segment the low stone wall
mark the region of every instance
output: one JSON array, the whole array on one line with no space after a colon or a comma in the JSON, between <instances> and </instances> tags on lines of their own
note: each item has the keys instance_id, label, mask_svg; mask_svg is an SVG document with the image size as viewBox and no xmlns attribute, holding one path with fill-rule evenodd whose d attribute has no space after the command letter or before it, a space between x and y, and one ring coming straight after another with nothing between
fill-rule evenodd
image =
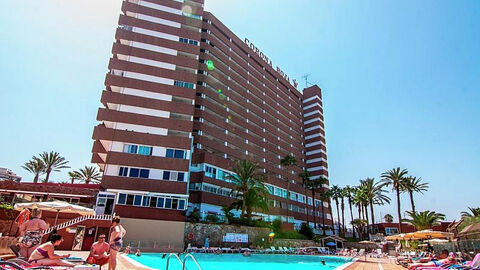
<instances>
[{"instance_id":1,"label":"low stone wall","mask_svg":"<svg viewBox=\"0 0 480 270\"><path fill-rule=\"evenodd\" d=\"M274 239L273 244L272 242L271 246L278 247L305 247L320 246L320 244L313 242L315 241L310 240L290 239Z\"/></svg>"},{"instance_id":2,"label":"low stone wall","mask_svg":"<svg viewBox=\"0 0 480 270\"><path fill-rule=\"evenodd\" d=\"M185 222L185 246L190 245L196 247L203 247L206 238L209 238L210 247L229 247L233 246L238 247L245 247L254 246L256 241L261 241L261 237L267 240L268 234L271 230L269 228L240 226L233 225L194 223ZM239 243L227 243L223 242L223 236L227 233L231 233L248 234L248 243L241 244ZM192 235L194 239L189 239Z\"/></svg>"},{"instance_id":3,"label":"low stone wall","mask_svg":"<svg viewBox=\"0 0 480 270\"><path fill-rule=\"evenodd\" d=\"M351 249L351 248L359 250L362 249L369 250L376 249L379 247L375 244L361 244L357 242L344 242L344 248L348 248Z\"/></svg>"}]
</instances>

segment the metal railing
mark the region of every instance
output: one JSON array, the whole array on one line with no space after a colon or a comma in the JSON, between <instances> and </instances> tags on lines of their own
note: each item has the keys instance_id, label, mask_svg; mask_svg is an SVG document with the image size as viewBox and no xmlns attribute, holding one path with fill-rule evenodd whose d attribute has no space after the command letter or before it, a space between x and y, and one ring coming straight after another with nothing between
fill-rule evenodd
<instances>
[{"instance_id":1,"label":"metal railing","mask_svg":"<svg viewBox=\"0 0 480 270\"><path fill-rule=\"evenodd\" d=\"M174 253L171 253L167 258L166 265L166 269L164 270L168 270L169 265L169 261L172 256L176 257L177 259L180 263L182 265L182 269L185 269L184 263L183 263L178 255Z\"/></svg>"},{"instance_id":2,"label":"metal railing","mask_svg":"<svg viewBox=\"0 0 480 270\"><path fill-rule=\"evenodd\" d=\"M201 266L198 263L194 256L190 253L186 253L183 260L183 266L182 270L185 270L186 268L186 260L189 258L191 258L194 262L199 270L202 270Z\"/></svg>"},{"instance_id":3,"label":"metal railing","mask_svg":"<svg viewBox=\"0 0 480 270\"><path fill-rule=\"evenodd\" d=\"M48 234L52 232L55 229L60 230L89 219L96 220L103 220L110 221L113 219L113 215L88 215L84 216L81 216L63 223L50 227L44 231L44 234Z\"/></svg>"}]
</instances>

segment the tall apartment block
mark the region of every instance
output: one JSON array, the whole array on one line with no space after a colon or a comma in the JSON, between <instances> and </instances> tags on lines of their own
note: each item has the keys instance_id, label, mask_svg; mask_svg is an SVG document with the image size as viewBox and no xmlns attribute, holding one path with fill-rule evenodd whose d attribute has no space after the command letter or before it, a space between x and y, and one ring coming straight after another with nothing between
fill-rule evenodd
<instances>
[{"instance_id":1,"label":"tall apartment block","mask_svg":"<svg viewBox=\"0 0 480 270\"><path fill-rule=\"evenodd\" d=\"M271 204L268 213L254 213L266 220L281 218L298 226L308 218L313 225L312 203L319 218L323 215L320 201L305 190L298 175L305 168L312 172L312 179L328 176L321 90L317 85L298 91L294 82L248 39L240 39L212 14L203 10L203 0L129 0L123 2L117 30L101 99L103 106L98 110L97 120L101 122L93 131L94 140L92 162L97 163L104 173L102 181L105 191L99 194L96 210L100 213L117 213L130 229L127 238L135 240L150 239L161 232L163 241L169 243L183 242L183 225L189 212L198 209L203 216L210 214L221 215L221 207L235 201L230 192L233 186L226 177L236 160L247 159L256 162L266 175ZM280 165L280 159L289 154L296 158L298 166L287 170ZM323 207L327 223L332 225L329 202ZM288 194L286 178L291 180Z\"/></svg>"}]
</instances>

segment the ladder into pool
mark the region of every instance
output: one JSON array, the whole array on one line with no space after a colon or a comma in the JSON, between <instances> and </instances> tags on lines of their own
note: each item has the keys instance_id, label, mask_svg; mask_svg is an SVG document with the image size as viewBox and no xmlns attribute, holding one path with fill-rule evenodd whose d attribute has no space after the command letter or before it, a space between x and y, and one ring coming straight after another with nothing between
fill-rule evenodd
<instances>
[{"instance_id":1,"label":"ladder into pool","mask_svg":"<svg viewBox=\"0 0 480 270\"><path fill-rule=\"evenodd\" d=\"M201 266L198 263L194 256L190 253L186 253L182 262L181 258L175 253L172 253L167 257L166 268L165 270L168 270L169 265L169 261L172 256L174 256L179 261L182 266L182 270L185 270L186 268L186 260L189 258L191 258L194 262L199 270L202 270Z\"/></svg>"}]
</instances>

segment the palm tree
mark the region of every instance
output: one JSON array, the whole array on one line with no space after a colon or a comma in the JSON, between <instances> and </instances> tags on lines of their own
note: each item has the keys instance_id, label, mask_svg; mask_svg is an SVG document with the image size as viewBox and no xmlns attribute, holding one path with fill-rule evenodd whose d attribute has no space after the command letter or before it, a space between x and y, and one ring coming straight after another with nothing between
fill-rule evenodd
<instances>
[{"instance_id":1,"label":"palm tree","mask_svg":"<svg viewBox=\"0 0 480 270\"><path fill-rule=\"evenodd\" d=\"M69 168L71 167L67 166L68 161L57 152L49 152L51 153L44 152L39 155L41 159L45 165L45 171L46 175L45 182L49 182L50 173L53 171L60 171L60 169Z\"/></svg>"},{"instance_id":2,"label":"palm tree","mask_svg":"<svg viewBox=\"0 0 480 270\"><path fill-rule=\"evenodd\" d=\"M306 212L307 218L306 216L307 222L307 226L309 223L308 204L308 194L307 196L308 183L310 180L311 175L312 177L312 173L306 169L304 169L302 173L299 174L299 176L302 180L302 184L304 188L305 192L305 205L307 210ZM312 212L314 212L313 208L314 206L314 200L312 197Z\"/></svg>"},{"instance_id":3,"label":"palm tree","mask_svg":"<svg viewBox=\"0 0 480 270\"><path fill-rule=\"evenodd\" d=\"M265 178L265 176L259 172L257 164L247 160L238 160L232 168L233 174L227 174L226 179L230 180L234 186L231 192L235 194L241 203L240 207L241 211L241 218L245 217L246 212L247 208L247 203L251 203L251 199L254 199L259 194L264 192L260 191L266 189L263 183ZM259 192L254 192L258 194L249 193L251 189L255 190L259 189Z\"/></svg>"},{"instance_id":4,"label":"palm tree","mask_svg":"<svg viewBox=\"0 0 480 270\"><path fill-rule=\"evenodd\" d=\"M316 215L315 195L317 189L321 188L324 184L328 183L328 180L325 178L321 177L321 178L309 180L306 184L307 184L307 188L311 190L312 194L313 215L314 219L314 228L317 228Z\"/></svg>"},{"instance_id":5,"label":"palm tree","mask_svg":"<svg viewBox=\"0 0 480 270\"><path fill-rule=\"evenodd\" d=\"M74 171L74 172L78 177L77 179L81 181L85 182L85 184L89 184L92 182L96 182L96 183L100 182L101 178L101 174L98 170L97 172L97 168L92 166L85 166L85 167L81 169L78 171Z\"/></svg>"},{"instance_id":6,"label":"palm tree","mask_svg":"<svg viewBox=\"0 0 480 270\"><path fill-rule=\"evenodd\" d=\"M412 210L410 211L415 212L415 206L414 202L413 193L416 192L423 194L423 191L427 191L428 189L428 183L421 183L422 178L412 177L407 177L404 184L402 191L404 192L408 192L410 198Z\"/></svg>"},{"instance_id":7,"label":"palm tree","mask_svg":"<svg viewBox=\"0 0 480 270\"><path fill-rule=\"evenodd\" d=\"M461 213L462 217L480 217L480 207L478 208L473 208L469 207L469 209L471 213L462 211Z\"/></svg>"},{"instance_id":8,"label":"palm tree","mask_svg":"<svg viewBox=\"0 0 480 270\"><path fill-rule=\"evenodd\" d=\"M68 172L69 177L71 181L71 184L74 184L74 181L78 179L79 179L79 175L74 171L69 171L71 172Z\"/></svg>"},{"instance_id":9,"label":"palm tree","mask_svg":"<svg viewBox=\"0 0 480 270\"><path fill-rule=\"evenodd\" d=\"M352 205L353 201L353 193L355 192L355 188L351 187L347 185L344 190L345 190L345 193L348 200L350 213L351 219L352 222L354 220L353 215ZM355 230L353 230L354 235L355 237Z\"/></svg>"},{"instance_id":10,"label":"palm tree","mask_svg":"<svg viewBox=\"0 0 480 270\"><path fill-rule=\"evenodd\" d=\"M374 204L378 205L382 205L386 203L390 203L390 198L386 195L383 193L387 191L383 189L383 184L379 182L375 183L375 182L374 178L368 178L360 181L364 191L367 202L367 203L370 207L371 213L372 228L375 223L374 210L373 206Z\"/></svg>"},{"instance_id":11,"label":"palm tree","mask_svg":"<svg viewBox=\"0 0 480 270\"><path fill-rule=\"evenodd\" d=\"M338 234L340 234L340 218L339 203L339 199L342 194L340 193L342 192L340 187L336 185L333 185L330 189L331 194L331 198L335 201L336 205L337 214L338 226Z\"/></svg>"},{"instance_id":12,"label":"palm tree","mask_svg":"<svg viewBox=\"0 0 480 270\"><path fill-rule=\"evenodd\" d=\"M421 230L430 229L435 225L438 225L440 221L445 219L445 215L440 213L437 213L433 211L427 211L420 212L406 211L407 215L412 219L404 219L404 221L414 226L417 230Z\"/></svg>"},{"instance_id":13,"label":"palm tree","mask_svg":"<svg viewBox=\"0 0 480 270\"><path fill-rule=\"evenodd\" d=\"M345 229L346 231L345 224L345 198L347 195L347 193L346 188L341 188L341 195L340 200L341 198L341 203L342 221L342 234L344 237L345 233Z\"/></svg>"},{"instance_id":14,"label":"palm tree","mask_svg":"<svg viewBox=\"0 0 480 270\"><path fill-rule=\"evenodd\" d=\"M330 201L330 200L332 196L332 192L329 190L327 189L322 192L319 193L319 198L321 202L322 212L322 229L324 237L326 235L325 214L325 208L324 203ZM333 215L331 215L332 220L333 222ZM330 206L330 211L331 209L331 204ZM323 185L322 183L321 187Z\"/></svg>"},{"instance_id":15,"label":"palm tree","mask_svg":"<svg viewBox=\"0 0 480 270\"><path fill-rule=\"evenodd\" d=\"M402 191L406 177L407 177L408 171L405 169L400 169L400 167L398 167L384 173L381 175L382 179L382 183L386 186L392 185L392 189L396 192L397 200L397 212L399 220L399 233L402 233L402 226L401 228L402 222L401 213L400 196L400 192Z\"/></svg>"},{"instance_id":16,"label":"palm tree","mask_svg":"<svg viewBox=\"0 0 480 270\"><path fill-rule=\"evenodd\" d=\"M366 220L361 219L359 218L360 219L355 219L351 221L351 225L356 229L359 236L359 239L363 239L363 234L365 227L367 224Z\"/></svg>"},{"instance_id":17,"label":"palm tree","mask_svg":"<svg viewBox=\"0 0 480 270\"><path fill-rule=\"evenodd\" d=\"M369 223L367 207L369 203L367 196L366 186L363 184L361 179L361 185L357 186L355 190L354 196L354 200L356 205L358 209L359 219L364 219L367 225L366 228L370 227L369 226Z\"/></svg>"},{"instance_id":18,"label":"palm tree","mask_svg":"<svg viewBox=\"0 0 480 270\"><path fill-rule=\"evenodd\" d=\"M286 175L285 175L287 183L287 198L286 202L287 212L287 223L289 223L289 217L288 219L289 214L289 210L290 190L290 180L288 179L289 173L289 168L296 165L296 158L289 154L284 157L284 158L280 160L280 164L285 168L285 171Z\"/></svg>"},{"instance_id":19,"label":"palm tree","mask_svg":"<svg viewBox=\"0 0 480 270\"><path fill-rule=\"evenodd\" d=\"M33 181L33 183L38 183L39 177L41 174L45 173L45 165L42 160L37 157L32 157L32 159L21 166L24 169L34 174L35 175Z\"/></svg>"},{"instance_id":20,"label":"palm tree","mask_svg":"<svg viewBox=\"0 0 480 270\"><path fill-rule=\"evenodd\" d=\"M384 217L385 222L392 223L393 221L393 216L389 214L386 214Z\"/></svg>"}]
</instances>

